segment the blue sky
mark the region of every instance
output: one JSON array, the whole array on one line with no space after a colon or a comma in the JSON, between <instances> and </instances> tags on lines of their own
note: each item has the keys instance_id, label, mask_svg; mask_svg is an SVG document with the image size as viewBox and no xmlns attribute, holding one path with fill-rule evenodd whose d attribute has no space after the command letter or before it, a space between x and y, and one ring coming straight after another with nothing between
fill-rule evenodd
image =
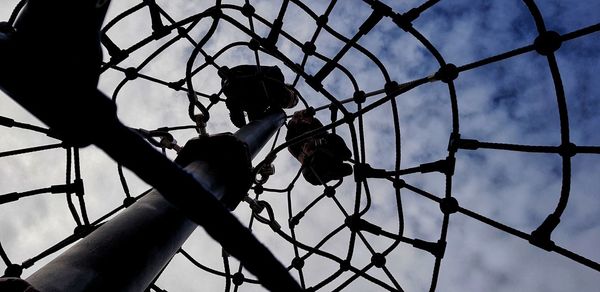
<instances>
[{"instance_id":1,"label":"blue sky","mask_svg":"<svg viewBox=\"0 0 600 292\"><path fill-rule=\"evenodd\" d=\"M532 52L461 73L455 81L462 138L491 142L556 146L560 144L559 116L552 80L545 57ZM450 215L446 253L442 262L437 291L596 291L600 283L598 272L459 214ZM527 233L535 229L557 205L561 184L561 157L554 154L533 154L481 149L458 151L452 193L462 206ZM494 55L531 44L537 35L534 22L522 1L463 1L441 1L416 19L413 26L436 47L447 62L460 66ZM446 158L452 118L448 88L443 82L428 83L396 98L401 135L401 169ZM556 55L566 93L572 142L584 146L599 145L600 91L595 84L600 83L600 34L596 33L563 43ZM74 225L63 198L43 195L0 206L0 241L13 261L22 262L70 234ZM599 188L600 159L595 155L577 154L573 159L571 199L552 238L558 245L600 262ZM119 116L128 126L147 129L188 124L186 94L139 79L126 83L118 94ZM392 80L400 83L431 75L439 69L436 61L419 42L386 18L358 42L383 62ZM0 159L0 194L48 186L64 181L64 153L57 149L41 153ZM95 219L121 203L123 197L114 163L92 146L82 151L82 165L90 216ZM393 170L396 155L392 109L388 103L364 115L366 160L371 166ZM433 256L402 243L387 256L387 266L405 291L428 291L433 267ZM548 28L563 34L600 22L600 3L595 1L551 1L536 1ZM439 238L442 216L437 204L404 189L401 193L405 236L434 242ZM223 290L224 279L201 272L178 254L156 284L170 291ZM296 230L298 239L312 246L345 220L331 199L325 198L309 211ZM398 230L398 207L391 182L378 179L368 179L373 202L365 218L391 232ZM141 73L168 81L183 79L191 45L181 40L142 69ZM353 48L340 62L355 78L361 90L368 92L382 89L386 82L374 62ZM327 24L346 37L351 37L372 10L360 0L338 1ZM116 25L108 34L119 46L127 47L151 32L145 10ZM183 247L199 261L221 271L220 247L199 228ZM284 19L284 29L303 43L310 39L317 24L292 2ZM3 139L0 151L56 142L50 138L17 130L0 128ZM275 162L277 172L265 186L277 188L287 187L299 168L297 161L283 150ZM291 245L274 234L267 226L255 224L256 235L287 265L293 256ZM248 36L223 21L204 48L211 55L232 41L248 41ZM304 268L307 285L312 287L337 270L338 264L313 255ZM176 20L203 11L215 1L156 1ZM346 75L336 69L323 82L324 88L339 100L351 97L354 90ZM405 181L439 196L444 195L444 177L438 173L406 175ZM323 189L309 185L301 178L294 186L291 203L295 212L304 209ZM221 81L212 67L193 77L194 87L205 93L218 93ZM237 47L217 58L217 64L231 66L255 62L253 54L245 47ZM16 120L41 124L3 94L0 98L0 114ZM276 218L287 234L287 200L283 195L266 192L261 198L273 206ZM210 132L234 131L222 102L211 109ZM329 33L321 33L316 42L317 52L331 58L344 44ZM336 191L340 204L351 210L357 185L349 177ZM345 229L322 248L343 258L348 248L349 231ZM251 1L259 14L270 22L276 17L282 1ZM110 69L101 76L99 88L110 96L124 75ZM135 66L174 34L139 50L118 66ZM296 87L314 107L330 103L301 79ZM301 50L281 36L277 47L294 62L302 61ZM357 243L352 263L360 268L369 262L371 254L364 245ZM344 291L379 291L383 288L359 277ZM289 83L295 78L294 72L272 57L261 54L261 63L281 66ZM421 1L383 1L397 12L405 12ZM390 245L392 241L367 234L368 240L379 253ZM113 1L109 18L140 1ZM314 76L323 65L321 61L310 57L304 71ZM140 193L148 187L126 171L133 193ZM17 1L11 0L0 3L0 14L5 20ZM204 20L190 34L199 40L211 22ZM324 13L328 2L307 1L318 15ZM234 213L243 221L248 222L248 205L241 205ZM353 274L345 273L322 290L330 291ZM375 267L367 272L392 286L389 278ZM193 131L173 133L181 144L195 135ZM345 125L335 130L350 143L350 129ZM243 284L238 291L264 291L257 285ZM247 20L234 10L224 11L247 26ZM265 38L269 29L255 21L257 33ZM330 121L328 109L317 113L321 121ZM26 276L44 264L43 260L25 272ZM347 110L356 111L356 105L349 102ZM367 103L382 97L376 94ZM222 1L237 4L243 1Z\"/></svg>"}]
</instances>

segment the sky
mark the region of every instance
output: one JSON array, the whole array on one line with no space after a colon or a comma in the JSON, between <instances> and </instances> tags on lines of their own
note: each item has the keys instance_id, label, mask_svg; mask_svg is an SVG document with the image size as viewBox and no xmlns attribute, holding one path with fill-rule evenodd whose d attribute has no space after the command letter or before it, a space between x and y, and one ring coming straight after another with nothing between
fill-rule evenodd
<instances>
[{"instance_id":1,"label":"sky","mask_svg":"<svg viewBox=\"0 0 600 292\"><path fill-rule=\"evenodd\" d=\"M495 63L462 72L455 81L461 137L489 142L557 146L561 141L556 96L546 58L533 51ZM442 262L436 291L596 291L600 283L598 272L458 213L450 216L446 251ZM561 156L554 154L536 154L481 149L458 151L452 193L461 206L526 233L536 229L557 204L561 187ZM533 19L521 0L489 1L441 1L423 13L412 25L437 48L446 61L459 66L531 44L537 35ZM400 152L395 143L393 113L389 102L364 115L364 160L376 168L393 170L396 157L401 156L401 169L446 158L453 118L447 84L432 81L395 98L401 134ZM599 146L600 90L594 85L600 83L600 34L595 33L563 43L556 55L567 100L572 143L583 146ZM40 195L0 206L0 241L13 262L24 261L71 234L75 225L70 215L63 195ZM600 203L599 156L591 154L579 154L573 157L571 192L568 206L551 238L559 245L595 261L600 261ZM129 127L148 129L189 124L187 94L139 78L126 83L117 93L118 117ZM387 17L357 42L383 63L392 80L401 83L432 75L440 68L431 54L414 37L400 29ZM64 183L65 151L61 149L0 158L0 194L24 191ZM92 145L80 151L89 217L94 220L121 204L124 197L114 162ZM403 242L386 257L386 266L404 291L429 291L434 257ZM600 22L600 1L536 1L548 29L563 34ZM405 237L438 241L443 217L437 204L403 188L400 193ZM223 291L226 282L195 267L181 255L176 255L156 284L167 291ZM324 198L308 211L295 231L299 241L313 246L344 222L344 217L332 199ZM368 179L372 202L364 218L388 231L398 232L398 206L392 182L380 179ZM171 82L185 77L185 65L193 49L189 42L179 40L141 69L140 73ZM361 91L370 92L382 89L386 80L371 58L353 48L339 62L351 73ZM347 38L351 38L372 11L362 0L337 1L327 25ZM146 8L116 24L107 34L119 47L126 48L152 33ZM183 248L198 261L216 270L223 270L220 247L199 227ZM302 43L310 40L317 26L314 20L293 1L284 18L283 29ZM0 152L57 142L52 138L19 129L0 128ZM223 20L203 48L211 56L231 42L250 40L245 33ZM286 188L301 165L284 149L275 160L276 173L264 186L271 188ZM255 235L286 265L294 257L292 246L259 222L254 224ZM310 256L303 269L307 287L316 285L338 269L338 264L322 257ZM200 12L214 5L214 1L177 1L156 1L176 21ZM439 173L403 175L406 182L441 197L445 192L445 177ZM352 81L340 70L335 70L322 82L325 89L340 101L353 96ZM324 191L299 179L291 192L291 205L296 215ZM43 126L41 122L0 92L0 116ZM259 197L273 206L276 220L289 235L287 200L285 194L266 192ZM228 67L256 62L252 51L243 46L230 49L215 59L219 65ZM210 65L193 77L194 88L209 95L220 92L220 79ZM209 133L235 132L222 101L210 109ZM118 65L122 68L136 67L175 33L141 48ZM329 32L321 32L315 42L319 54L332 58L344 44ZM348 251L350 230L344 229L321 248L343 259ZM358 188L350 176L335 191L340 205L351 211ZM259 15L270 23L277 17L282 1L250 1ZM110 97L125 76L112 68L101 75L99 88ZM328 100L300 79L296 87L311 107L330 105ZM301 63L303 50L282 36L276 44L281 52L294 63ZM359 240L354 250L353 265L361 268L370 262L371 252ZM381 291L385 289L359 277L342 291ZM290 84L296 75L280 61L261 52L260 63L279 66ZM393 244L390 239L366 234L365 238L378 253ZM107 20L142 1L113 1ZM422 3L418 1L383 1L397 12L405 12ZM128 171L124 172L133 195L149 188ZM197 41L205 35L211 21L205 18L189 34ZM314 76L325 63L311 56L303 70ZM304 1L316 15L324 14L329 1ZM17 0L0 2L0 19L7 19ZM180 145L197 135L194 130L173 132ZM248 222L250 211L244 202L233 213L243 222ZM320 291L331 291L351 276L348 271ZM392 286L392 282L380 269L372 268L367 273ZM238 12L227 8L223 11L247 27L249 21ZM351 129L344 124L335 130L351 145ZM256 34L267 37L268 27L254 19ZM265 291L258 285L244 283L237 291ZM56 255L53 255L24 271L25 278ZM329 109L316 114L325 123L331 122ZM358 107L350 102L344 106L353 113ZM381 93L369 98L366 104L383 97ZM268 152L263 150L253 163L259 162ZM240 6L244 1L222 1ZM238 263L231 258L232 269L237 269ZM194 65L201 66L205 59L199 58ZM302 109L300 104L286 113ZM365 206L363 185L361 205Z\"/></svg>"}]
</instances>

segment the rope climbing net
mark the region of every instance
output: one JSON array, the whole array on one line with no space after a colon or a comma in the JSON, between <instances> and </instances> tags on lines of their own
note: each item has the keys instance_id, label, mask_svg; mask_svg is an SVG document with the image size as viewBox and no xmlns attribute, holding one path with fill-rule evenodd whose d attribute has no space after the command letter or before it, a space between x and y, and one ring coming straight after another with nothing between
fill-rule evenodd
<instances>
[{"instance_id":1,"label":"rope climbing net","mask_svg":"<svg viewBox=\"0 0 600 292\"><path fill-rule=\"evenodd\" d=\"M414 24L445 1L428 0L409 8L376 0L351 1L356 14L348 17L347 2L285 0L274 2L245 0L234 4L218 0L199 3L173 3L169 1L141 0L121 10L105 23L100 35L106 58L102 64L101 87L119 107L119 117L166 155L172 158L180 148L176 141L232 129L218 72L239 65L278 66L300 99L297 106L286 111L288 121L254 162L254 181L250 193L235 211L278 257L307 291L338 291L360 287L370 287L379 291L412 291L403 283L401 274L412 269L401 264L406 249L416 250L419 260L428 262L429 291L436 290L446 248L450 225L454 216L465 216L529 243L532 247L555 253L596 271L600 271L599 263L554 242L550 237L559 224L570 198L572 158L576 155L600 154L600 146L576 145L570 135L567 100L555 52L567 43L599 32L600 23L563 33L548 30L541 13L533 0L522 0L522 11L527 12L535 29L531 43L464 64L449 64L437 47ZM527 55L535 55L543 59L550 73L560 128L560 145L529 145L482 141L463 136L459 122L461 96L456 84L464 74ZM532 230L523 230L460 204L453 190L456 169L462 154L482 151L501 152L510 151L531 155L546 153L560 158L561 187L553 210ZM81 149L60 142L0 152L0 158L33 156L37 152L65 148L65 184L0 195L1 207L8 208L19 199L34 200L46 194L65 194L67 206L76 227L74 233L21 262L0 244L0 255L6 267L5 276L20 276L24 269L36 269L47 258L87 235L145 194L134 195L127 173L117 160L117 172L125 198L111 203L113 208L94 219L89 215L95 207L88 202L94 191L84 187L93 177L83 178ZM424 155L419 163L405 167L400 163L407 150L402 150L412 138L400 133L415 133L403 128L402 122L410 113L402 109L401 101L420 98L435 86L445 89L443 101L433 100L431 107L448 106L445 143L442 156ZM287 152L288 147L325 132L335 133L343 138L351 152L352 175L316 185L307 183L302 175L303 167ZM186 259L201 270L188 272L229 291L260 290L260 282L245 273L243 266L225 252L219 252L217 263L212 255L197 249L200 239L193 237L180 251L176 259ZM411 73L399 73L401 64L382 49L372 48L378 40L369 37L381 29L387 29L391 38L415 41L428 59ZM293 112L307 109L322 121L323 126L291 139L284 139ZM404 212L412 202L437 208L437 213L426 211L424 221L439 227L436 237L415 232ZM27 130L54 137L49 129L17 121L9 116L0 116L0 125L15 131ZM27 1L18 2L8 22L12 24ZM419 177L436 177L434 191ZM148 290L163 291L171 287L159 287L160 277Z\"/></svg>"}]
</instances>

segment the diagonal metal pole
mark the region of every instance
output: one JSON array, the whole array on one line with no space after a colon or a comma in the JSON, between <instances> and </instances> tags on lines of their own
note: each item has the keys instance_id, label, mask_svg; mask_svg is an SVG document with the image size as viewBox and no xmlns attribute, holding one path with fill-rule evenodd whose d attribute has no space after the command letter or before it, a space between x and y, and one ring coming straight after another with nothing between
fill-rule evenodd
<instances>
[{"instance_id":1,"label":"diagonal metal pole","mask_svg":"<svg viewBox=\"0 0 600 292\"><path fill-rule=\"evenodd\" d=\"M32 286L41 291L55 292L112 291L144 291L178 251L197 225L169 203L156 189L151 192L90 234L58 257L26 279ZM203 159L190 162L184 169L195 176L211 195L223 201L229 196L235 196L238 201L243 194L230 194L226 184L241 184L241 178L228 176L226 171L234 166L225 167L213 159ZM239 139L253 157L283 123L285 116L283 112L279 112L249 124L238 131L232 138ZM225 143L217 142L219 148L223 149L228 147ZM212 157L220 153L209 153ZM200 156L204 153L192 153ZM227 156L232 153L222 153Z\"/></svg>"}]
</instances>

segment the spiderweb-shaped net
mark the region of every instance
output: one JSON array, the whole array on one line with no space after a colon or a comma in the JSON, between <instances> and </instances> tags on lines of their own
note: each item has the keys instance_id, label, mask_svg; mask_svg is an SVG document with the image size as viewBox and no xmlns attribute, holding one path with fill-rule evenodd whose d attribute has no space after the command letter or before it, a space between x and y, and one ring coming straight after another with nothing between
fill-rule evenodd
<instances>
[{"instance_id":1,"label":"spiderweb-shaped net","mask_svg":"<svg viewBox=\"0 0 600 292\"><path fill-rule=\"evenodd\" d=\"M557 33L546 28L545 20L533 1L455 6L447 1L298 1L146 1L114 3L103 30L104 62L100 86L118 105L120 118L173 159L173 142L183 142L197 135L196 113L208 115L208 133L232 131L217 70L242 64L277 65L302 97L297 107L287 110L288 120L294 111L312 107L326 129L343 137L352 152L353 175L321 186L309 185L301 175L301 165L288 153L284 126L255 160L254 165L272 156L276 172L264 182L254 184L250 193L256 211L243 201L235 212L276 255L308 291L408 291L435 290L444 266L445 249L469 230L452 229L452 221L468 218L478 225L501 231L493 236L519 238L532 249L545 249L590 270L600 271L600 265L592 259L562 246L551 238L572 196L584 196L573 183L572 170L579 156L591 157L600 152L597 140L586 139L585 116L573 123L583 129L570 129L567 99L556 56L571 44L595 36L600 27L597 23ZM7 136L30 144L0 152L5 171L16 171L28 158L39 162L24 169L44 177L33 184L57 178L56 164L66 162L66 183L23 191L20 182L2 194L3 233L14 234L20 244L0 247L0 253L10 275L16 269L35 270L82 234L64 234L65 227L98 226L120 211L148 186L92 149L66 148L66 158L55 149L66 147L60 142L31 146L48 140L47 129L6 116L0 120ZM228 256L199 229L149 290L156 291L190 289L237 291L257 291L262 289L235 259ZM471 12L486 14L485 9L500 12L505 8L519 12L513 21L519 21L505 47L490 47L483 43L466 44L446 27L428 25L435 17L468 17ZM477 114L480 98L495 94L494 106L509 103L517 127L531 127L530 136L516 138L507 132L496 133L485 124L500 114L489 108L486 120ZM47 221L45 236L59 241L55 244L27 238L41 230L11 227L10 222L37 215L10 213L25 208L34 211ZM495 159L514 161L533 158L531 168L486 172L489 161ZM524 186L505 171L528 177L532 174L549 177L550 185ZM487 93L475 75L489 76L487 83L501 82L502 93ZM501 204L520 211L519 219L495 212L487 206ZM451 61L444 57L466 49L471 59ZM535 106L539 116L519 117L520 107ZM529 67L537 67L544 75L527 78ZM444 39L429 39L435 30L448 31ZM49 199L48 193L63 194L65 199ZM527 197L527 193L544 193L546 197ZM477 186L467 183L477 180L489 182ZM507 81L496 77L502 75L515 76ZM494 246L489 239L477 246ZM548 132L560 139L545 139ZM481 36L480 40L492 40L494 36ZM10 239L0 235L2 244ZM515 199L521 195L532 200Z\"/></svg>"}]
</instances>

